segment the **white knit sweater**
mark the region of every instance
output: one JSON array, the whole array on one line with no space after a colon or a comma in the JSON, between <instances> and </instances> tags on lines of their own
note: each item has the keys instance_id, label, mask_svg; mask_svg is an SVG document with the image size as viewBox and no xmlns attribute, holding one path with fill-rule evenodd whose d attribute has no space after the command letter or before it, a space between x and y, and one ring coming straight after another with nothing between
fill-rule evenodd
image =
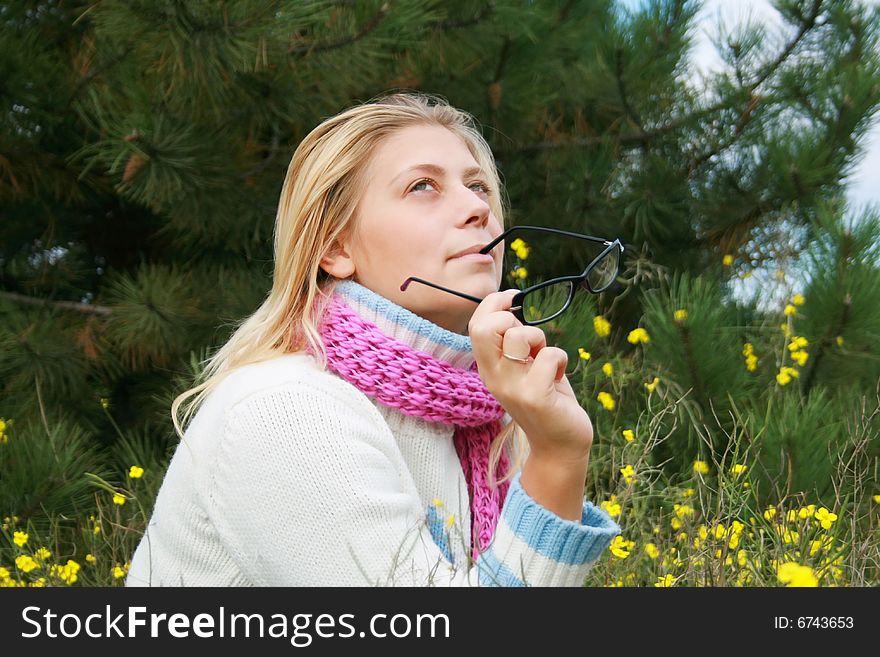
<instances>
[{"instance_id":1,"label":"white knit sweater","mask_svg":"<svg viewBox=\"0 0 880 657\"><path fill-rule=\"evenodd\" d=\"M470 568L470 514L466 481L453 443L454 427L407 415L377 402L332 372L321 370L312 356L301 352L238 368L224 379L199 408L169 464L146 532L133 556L126 586L299 586L430 585L581 586L588 570L621 529L604 511L585 500L580 523L561 518L536 503L519 484L519 474L512 480L490 548ZM350 306L389 335L458 367L468 368L474 361L469 338L441 328L350 280L336 286Z\"/></svg>"}]
</instances>

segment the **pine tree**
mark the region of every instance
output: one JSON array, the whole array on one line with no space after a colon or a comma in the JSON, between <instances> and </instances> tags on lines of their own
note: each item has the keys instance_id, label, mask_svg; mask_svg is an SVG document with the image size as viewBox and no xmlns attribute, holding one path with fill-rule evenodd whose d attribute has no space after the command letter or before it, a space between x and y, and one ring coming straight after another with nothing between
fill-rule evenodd
<instances>
[{"instance_id":1,"label":"pine tree","mask_svg":"<svg viewBox=\"0 0 880 657\"><path fill-rule=\"evenodd\" d=\"M619 402L617 421L607 421L595 400L604 380L594 359L581 364L577 381L597 426L596 438L638 415L645 382L658 372L668 393L687 393L673 437L655 456L672 471L686 469L700 451L704 425L714 413L719 419L708 435L712 455L722 454L740 411L760 421L769 395L783 395L787 418L807 404L812 422L826 406L842 424L851 400L870 393L880 376L879 217L870 211L849 224L840 193L880 99L880 11L849 0L776 0L786 28L778 35L751 24L718 38L725 69L701 80L688 72L698 1L652 0L635 12L610 1L543 3L503 0L441 2L433 0L171 2L164 0L82 3L49 0L0 3L0 126L0 418L15 418L0 452L0 512L49 528L49 520L94 512L95 477L121 487L130 464L147 464L157 482L175 441L169 402L192 383L207 352L225 342L234 323L254 310L270 286L274 211L290 156L302 137L327 116L392 89L416 89L440 95L475 115L495 153L511 208L506 223L550 226L621 240L627 245L620 282L596 298L586 298L546 332L576 359L579 347L626 361L638 380ZM743 365L743 342L770 348L780 331L778 314L732 300L733 283L757 268L779 268L806 262L794 336L810 336L809 357L792 387L768 386L798 348L758 353L757 374ZM818 433L803 425L797 435L804 486L829 473L815 468ZM544 267L580 273L589 254L570 242ZM591 322L598 313L612 323L609 337L596 335ZM651 343L632 343L626 338L638 326L647 328ZM143 482L147 509L157 487Z\"/></svg>"}]
</instances>

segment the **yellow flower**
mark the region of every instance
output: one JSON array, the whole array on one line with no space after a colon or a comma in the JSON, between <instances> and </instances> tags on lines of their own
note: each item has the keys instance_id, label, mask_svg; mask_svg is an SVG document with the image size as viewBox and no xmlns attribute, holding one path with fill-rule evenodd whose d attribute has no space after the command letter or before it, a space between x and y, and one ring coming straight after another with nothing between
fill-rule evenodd
<instances>
[{"instance_id":1,"label":"yellow flower","mask_svg":"<svg viewBox=\"0 0 880 657\"><path fill-rule=\"evenodd\" d=\"M738 476L742 474L747 470L747 466L742 464L734 464L730 471L734 476Z\"/></svg>"},{"instance_id":2,"label":"yellow flower","mask_svg":"<svg viewBox=\"0 0 880 657\"><path fill-rule=\"evenodd\" d=\"M672 518L670 523L673 529L677 530L681 528L682 527L682 523L680 519L678 518Z\"/></svg>"},{"instance_id":3,"label":"yellow flower","mask_svg":"<svg viewBox=\"0 0 880 657\"><path fill-rule=\"evenodd\" d=\"M113 503L121 506L125 504L126 500L126 499L122 494L116 493L113 498Z\"/></svg>"},{"instance_id":4,"label":"yellow flower","mask_svg":"<svg viewBox=\"0 0 880 657\"><path fill-rule=\"evenodd\" d=\"M836 338L836 342L838 346L838 347L842 347L844 343L844 338L841 336L837 336Z\"/></svg>"},{"instance_id":5,"label":"yellow flower","mask_svg":"<svg viewBox=\"0 0 880 657\"><path fill-rule=\"evenodd\" d=\"M89 563L94 563L96 562L96 558L93 554L89 553L88 552L85 556L85 560Z\"/></svg>"},{"instance_id":6,"label":"yellow flower","mask_svg":"<svg viewBox=\"0 0 880 657\"><path fill-rule=\"evenodd\" d=\"M613 371L614 371L612 363L608 362L606 362L602 367L602 371L606 376L610 377L613 375Z\"/></svg>"},{"instance_id":7,"label":"yellow flower","mask_svg":"<svg viewBox=\"0 0 880 657\"><path fill-rule=\"evenodd\" d=\"M802 519L812 517L815 513L816 508L814 504L811 504L807 506L800 508L798 512L798 517Z\"/></svg>"},{"instance_id":8,"label":"yellow flower","mask_svg":"<svg viewBox=\"0 0 880 657\"><path fill-rule=\"evenodd\" d=\"M106 410L109 406L109 399L107 398L101 398L100 401L102 408Z\"/></svg>"},{"instance_id":9,"label":"yellow flower","mask_svg":"<svg viewBox=\"0 0 880 657\"><path fill-rule=\"evenodd\" d=\"M694 508L688 505L676 504L673 505L673 509L675 514L678 518L683 519L689 516L693 516L695 512Z\"/></svg>"},{"instance_id":10,"label":"yellow flower","mask_svg":"<svg viewBox=\"0 0 880 657\"><path fill-rule=\"evenodd\" d=\"M722 261L724 266L730 266L732 265L734 260L734 256L729 254L725 254L727 255L724 255Z\"/></svg>"},{"instance_id":11,"label":"yellow flower","mask_svg":"<svg viewBox=\"0 0 880 657\"><path fill-rule=\"evenodd\" d=\"M766 510L764 511L763 516L766 520L770 521L776 514L777 510L774 506L768 506Z\"/></svg>"},{"instance_id":12,"label":"yellow flower","mask_svg":"<svg viewBox=\"0 0 880 657\"><path fill-rule=\"evenodd\" d=\"M590 352L585 351L583 348L578 348L579 357L584 360L590 360L591 356Z\"/></svg>"},{"instance_id":13,"label":"yellow flower","mask_svg":"<svg viewBox=\"0 0 880 657\"><path fill-rule=\"evenodd\" d=\"M41 547L35 552L34 557L39 561L43 561L51 557L52 553L46 547Z\"/></svg>"},{"instance_id":14,"label":"yellow flower","mask_svg":"<svg viewBox=\"0 0 880 657\"><path fill-rule=\"evenodd\" d=\"M827 550L831 548L835 539L831 536L827 536L820 539L811 540L810 545L810 557L814 556L818 551L823 550Z\"/></svg>"},{"instance_id":15,"label":"yellow flower","mask_svg":"<svg viewBox=\"0 0 880 657\"><path fill-rule=\"evenodd\" d=\"M519 238L510 243L510 249L516 252L518 258L523 259L527 259L530 249L526 242Z\"/></svg>"},{"instance_id":16,"label":"yellow flower","mask_svg":"<svg viewBox=\"0 0 880 657\"><path fill-rule=\"evenodd\" d=\"M693 464L693 469L695 473L702 474L709 474L709 466L707 462L699 460L695 460Z\"/></svg>"},{"instance_id":17,"label":"yellow flower","mask_svg":"<svg viewBox=\"0 0 880 657\"><path fill-rule=\"evenodd\" d=\"M644 384L645 388L647 389L649 393L653 393L656 387L660 380L659 377L654 377L652 381Z\"/></svg>"},{"instance_id":18,"label":"yellow flower","mask_svg":"<svg viewBox=\"0 0 880 657\"><path fill-rule=\"evenodd\" d=\"M29 536L27 533L20 531L15 531L13 537L14 542L17 546L22 547L26 544Z\"/></svg>"},{"instance_id":19,"label":"yellow flower","mask_svg":"<svg viewBox=\"0 0 880 657\"><path fill-rule=\"evenodd\" d=\"M791 353L792 359L797 362L798 365L802 367L808 359L808 352L800 350L801 351L795 351Z\"/></svg>"},{"instance_id":20,"label":"yellow flower","mask_svg":"<svg viewBox=\"0 0 880 657\"><path fill-rule=\"evenodd\" d=\"M654 543L649 542L645 546L645 551L649 558L653 559L657 559L661 553Z\"/></svg>"},{"instance_id":21,"label":"yellow flower","mask_svg":"<svg viewBox=\"0 0 880 657\"><path fill-rule=\"evenodd\" d=\"M63 581L69 585L75 583L78 578L77 574L80 569L80 567L78 563L72 560L68 560L67 564L63 566L58 565L54 565L51 570L51 574L58 576Z\"/></svg>"},{"instance_id":22,"label":"yellow flower","mask_svg":"<svg viewBox=\"0 0 880 657\"><path fill-rule=\"evenodd\" d=\"M745 357L753 353L753 347L752 343L748 342L745 342L743 348L742 353Z\"/></svg>"},{"instance_id":23,"label":"yellow flower","mask_svg":"<svg viewBox=\"0 0 880 657\"><path fill-rule=\"evenodd\" d=\"M791 334L791 329L788 325L787 323L780 324L780 328L783 333L785 337L789 337Z\"/></svg>"},{"instance_id":24,"label":"yellow flower","mask_svg":"<svg viewBox=\"0 0 880 657\"><path fill-rule=\"evenodd\" d=\"M790 351L796 351L801 349L809 345L807 339L801 336L792 336L790 343L788 347Z\"/></svg>"},{"instance_id":25,"label":"yellow flower","mask_svg":"<svg viewBox=\"0 0 880 657\"><path fill-rule=\"evenodd\" d=\"M634 469L632 465L626 465L619 470L628 485L632 483L634 479Z\"/></svg>"},{"instance_id":26,"label":"yellow flower","mask_svg":"<svg viewBox=\"0 0 880 657\"><path fill-rule=\"evenodd\" d=\"M101 533L101 529L100 525L96 524L93 528L93 534L96 535L100 534Z\"/></svg>"},{"instance_id":27,"label":"yellow flower","mask_svg":"<svg viewBox=\"0 0 880 657\"><path fill-rule=\"evenodd\" d=\"M833 523L837 520L838 516L827 509L827 508L823 507L815 512L815 518L821 525L823 529L830 529Z\"/></svg>"},{"instance_id":28,"label":"yellow flower","mask_svg":"<svg viewBox=\"0 0 880 657\"><path fill-rule=\"evenodd\" d=\"M650 342L650 338L646 330L642 328L636 328L631 331L628 335L627 339L629 343L636 344L640 342L645 343Z\"/></svg>"},{"instance_id":29,"label":"yellow flower","mask_svg":"<svg viewBox=\"0 0 880 657\"><path fill-rule=\"evenodd\" d=\"M796 307L790 304L785 307L783 311L786 316L793 316L796 312Z\"/></svg>"},{"instance_id":30,"label":"yellow flower","mask_svg":"<svg viewBox=\"0 0 880 657\"><path fill-rule=\"evenodd\" d=\"M682 496L686 498L694 495L695 493L695 489L693 488L687 488L682 494Z\"/></svg>"},{"instance_id":31,"label":"yellow flower","mask_svg":"<svg viewBox=\"0 0 880 657\"><path fill-rule=\"evenodd\" d=\"M876 495L873 495L872 498L875 503L880 504L880 494Z\"/></svg>"},{"instance_id":32,"label":"yellow flower","mask_svg":"<svg viewBox=\"0 0 880 657\"><path fill-rule=\"evenodd\" d=\"M523 279L527 277L528 273L526 268L522 267L519 267L511 271L511 277L518 279Z\"/></svg>"},{"instance_id":33,"label":"yellow flower","mask_svg":"<svg viewBox=\"0 0 880 657\"><path fill-rule=\"evenodd\" d=\"M653 585L656 587L671 587L676 578L672 574L668 574L664 576L658 576L658 581Z\"/></svg>"},{"instance_id":34,"label":"yellow flower","mask_svg":"<svg viewBox=\"0 0 880 657\"><path fill-rule=\"evenodd\" d=\"M678 309L674 311L674 319L677 321L682 321L686 319L688 315L687 309Z\"/></svg>"},{"instance_id":35,"label":"yellow flower","mask_svg":"<svg viewBox=\"0 0 880 657\"><path fill-rule=\"evenodd\" d=\"M122 566L118 564L115 565L112 571L114 578L121 578L125 576L129 568L129 564L127 563Z\"/></svg>"},{"instance_id":36,"label":"yellow flower","mask_svg":"<svg viewBox=\"0 0 880 657\"><path fill-rule=\"evenodd\" d=\"M609 516L616 517L620 515L621 509L620 504L616 503L617 495L611 495L610 500L603 501L600 503L600 507L607 512Z\"/></svg>"},{"instance_id":37,"label":"yellow flower","mask_svg":"<svg viewBox=\"0 0 880 657\"><path fill-rule=\"evenodd\" d=\"M818 586L818 581L811 568L792 562L787 562L780 565L777 570L777 576L780 582L784 583L789 587L814 587Z\"/></svg>"},{"instance_id":38,"label":"yellow flower","mask_svg":"<svg viewBox=\"0 0 880 657\"><path fill-rule=\"evenodd\" d=\"M18 569L23 571L23 572L27 573L39 567L39 565L31 556L27 555L21 555L15 559L15 563Z\"/></svg>"},{"instance_id":39,"label":"yellow flower","mask_svg":"<svg viewBox=\"0 0 880 657\"><path fill-rule=\"evenodd\" d=\"M598 393L597 399L603 406L606 410L610 411L614 409L615 405L615 401L612 396L608 393L603 391Z\"/></svg>"},{"instance_id":40,"label":"yellow flower","mask_svg":"<svg viewBox=\"0 0 880 657\"><path fill-rule=\"evenodd\" d=\"M618 534L614 538L609 546L609 548L613 554L619 558L623 559L629 556L630 552L635 546L635 542L626 540L622 536Z\"/></svg>"},{"instance_id":41,"label":"yellow flower","mask_svg":"<svg viewBox=\"0 0 880 657\"><path fill-rule=\"evenodd\" d=\"M611 325L602 315L598 315L593 318L594 329L596 333L600 337L607 337L610 333Z\"/></svg>"},{"instance_id":42,"label":"yellow flower","mask_svg":"<svg viewBox=\"0 0 880 657\"><path fill-rule=\"evenodd\" d=\"M130 467L129 474L129 478L141 478L144 472L144 469L138 466L134 465Z\"/></svg>"},{"instance_id":43,"label":"yellow flower","mask_svg":"<svg viewBox=\"0 0 880 657\"><path fill-rule=\"evenodd\" d=\"M622 432L624 438L625 438L627 442L633 442L635 437L634 436L634 432L631 430L627 429Z\"/></svg>"},{"instance_id":44,"label":"yellow flower","mask_svg":"<svg viewBox=\"0 0 880 657\"><path fill-rule=\"evenodd\" d=\"M792 378L796 378L799 376L799 372L795 368L784 366L782 366L779 372L776 376L778 383L783 386L789 383Z\"/></svg>"},{"instance_id":45,"label":"yellow flower","mask_svg":"<svg viewBox=\"0 0 880 657\"><path fill-rule=\"evenodd\" d=\"M802 305L805 303L805 299L803 295L799 294L795 294L792 298L792 303L795 305Z\"/></svg>"},{"instance_id":46,"label":"yellow flower","mask_svg":"<svg viewBox=\"0 0 880 657\"><path fill-rule=\"evenodd\" d=\"M785 544L798 543L800 539L800 536L798 532L785 528L782 533Z\"/></svg>"}]
</instances>

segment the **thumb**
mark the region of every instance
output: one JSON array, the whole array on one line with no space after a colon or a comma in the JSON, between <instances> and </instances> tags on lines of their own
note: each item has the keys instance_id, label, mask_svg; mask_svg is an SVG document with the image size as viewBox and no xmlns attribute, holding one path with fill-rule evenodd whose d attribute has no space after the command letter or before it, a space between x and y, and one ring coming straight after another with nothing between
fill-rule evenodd
<instances>
[{"instance_id":1,"label":"thumb","mask_svg":"<svg viewBox=\"0 0 880 657\"><path fill-rule=\"evenodd\" d=\"M568 362L568 354L562 349L557 347L547 346L539 351L535 357L530 370L530 374L536 376L539 381L545 381L550 382L552 376L552 381L556 383L560 382L564 378Z\"/></svg>"}]
</instances>

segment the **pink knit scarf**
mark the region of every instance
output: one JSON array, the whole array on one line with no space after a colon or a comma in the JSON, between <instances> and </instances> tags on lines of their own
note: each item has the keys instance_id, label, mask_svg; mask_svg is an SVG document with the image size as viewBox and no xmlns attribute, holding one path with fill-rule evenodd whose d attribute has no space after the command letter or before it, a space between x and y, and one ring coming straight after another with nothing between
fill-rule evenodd
<instances>
[{"instance_id":1,"label":"pink knit scarf","mask_svg":"<svg viewBox=\"0 0 880 657\"><path fill-rule=\"evenodd\" d=\"M473 558L486 549L492 539L508 487L507 481L491 489L488 482L490 443L500 430L505 411L481 382L475 362L468 371L451 365L386 334L347 305L339 293L334 293L323 314L319 327L330 369L367 395L408 415L455 426L454 443L466 478L471 504ZM500 478L508 471L509 461L506 450L502 450L495 477Z\"/></svg>"}]
</instances>

